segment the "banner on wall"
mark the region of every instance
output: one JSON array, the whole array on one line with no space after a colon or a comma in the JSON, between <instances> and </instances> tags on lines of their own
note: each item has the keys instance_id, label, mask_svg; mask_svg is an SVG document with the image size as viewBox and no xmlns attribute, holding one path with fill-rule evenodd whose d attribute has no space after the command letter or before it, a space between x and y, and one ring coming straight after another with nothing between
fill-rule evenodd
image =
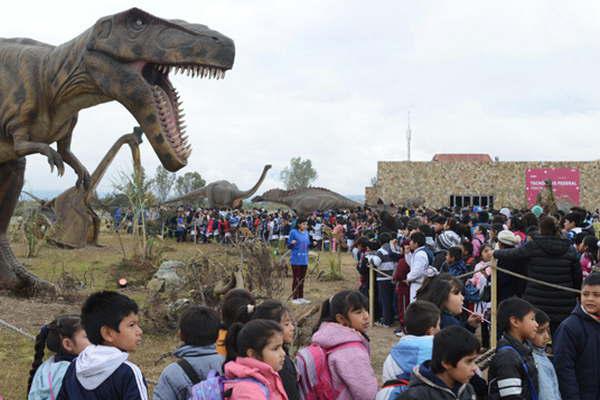
<instances>
[{"instance_id":1,"label":"banner on wall","mask_svg":"<svg viewBox=\"0 0 600 400\"><path fill-rule=\"evenodd\" d=\"M556 200L565 199L574 205L579 205L580 199L580 171L576 168L543 168L539 169L526 169L526 190L529 208L536 204L536 196L545 186L545 180L551 179L554 193Z\"/></svg>"}]
</instances>

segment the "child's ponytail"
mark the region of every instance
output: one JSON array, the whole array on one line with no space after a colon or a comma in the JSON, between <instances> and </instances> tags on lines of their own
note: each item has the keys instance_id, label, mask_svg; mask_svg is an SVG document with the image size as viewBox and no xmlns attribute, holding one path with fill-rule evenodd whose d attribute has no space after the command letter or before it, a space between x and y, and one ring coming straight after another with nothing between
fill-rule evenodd
<instances>
[{"instance_id":1,"label":"child's ponytail","mask_svg":"<svg viewBox=\"0 0 600 400\"><path fill-rule=\"evenodd\" d=\"M49 324L42 326L35 340L34 351L34 357L31 368L28 383L28 393L31 388L33 380L35 373L43 361L44 356L44 352L49 334L50 329L55 330L55 320Z\"/></svg>"},{"instance_id":2,"label":"child's ponytail","mask_svg":"<svg viewBox=\"0 0 600 400\"><path fill-rule=\"evenodd\" d=\"M64 315L41 327L39 334L36 337L34 348L34 357L31 368L28 383L28 391L30 390L36 371L43 362L45 348L59 355L64 355L66 351L62 348L62 339L67 338L72 339L75 333L82 328L80 316L74 315Z\"/></svg>"},{"instance_id":3,"label":"child's ponytail","mask_svg":"<svg viewBox=\"0 0 600 400\"><path fill-rule=\"evenodd\" d=\"M229 328L226 336L225 343L227 354L226 362L233 360L239 356L237 343L240 331L244 326L244 324L238 322L232 324Z\"/></svg>"}]
</instances>

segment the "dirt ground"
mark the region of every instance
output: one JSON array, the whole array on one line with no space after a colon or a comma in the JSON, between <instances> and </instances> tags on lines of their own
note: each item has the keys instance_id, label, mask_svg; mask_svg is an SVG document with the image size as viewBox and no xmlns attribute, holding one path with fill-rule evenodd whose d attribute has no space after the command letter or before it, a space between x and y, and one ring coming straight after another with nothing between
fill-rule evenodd
<instances>
[{"instance_id":1,"label":"dirt ground","mask_svg":"<svg viewBox=\"0 0 600 400\"><path fill-rule=\"evenodd\" d=\"M85 249L71 250L43 247L37 257L24 260L25 250L24 244L14 243L13 248L17 256L35 273L54 282L60 280L64 271L81 282L82 288L73 296L52 302L44 300L27 300L0 294L0 318L34 335L38 332L41 325L52 320L54 316L66 313L77 313L85 296L93 291L103 289L116 289L114 274L115 267L123 257L122 248L115 234L102 234L101 241L102 247L89 247ZM12 331L0 326L0 395L9 400L26 398L27 381L33 356L33 341ZM131 360L140 366L146 378L151 382L157 380L163 368L174 359L168 357L158 362L161 355L174 349L179 344L174 332L170 334L144 334L143 343L136 352L131 355ZM342 257L343 280L330 282L319 281L312 277L308 278L305 284L306 297L312 301L313 305L303 306L288 304L295 316L299 316L310 307L323 301L339 290L357 288L358 277L351 256L345 253ZM383 362L393 343L397 340L392 330L374 327L368 333L371 339L372 361L376 374L380 376ZM195 253L199 247L204 252L219 251L219 245L194 245L190 243L178 243L168 241L169 251L165 253L164 258L184 260ZM142 286L123 289L124 293L143 303L145 299L145 290ZM326 269L329 253L321 255L321 268ZM124 247L129 252L132 247L129 237L124 237L125 241ZM286 283L287 293L291 284L291 276Z\"/></svg>"}]
</instances>

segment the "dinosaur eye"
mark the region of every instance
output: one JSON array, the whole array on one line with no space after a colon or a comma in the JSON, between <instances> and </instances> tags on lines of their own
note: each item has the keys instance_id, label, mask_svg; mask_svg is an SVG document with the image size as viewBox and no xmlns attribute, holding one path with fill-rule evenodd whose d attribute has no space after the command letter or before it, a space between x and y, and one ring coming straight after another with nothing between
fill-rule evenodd
<instances>
[{"instance_id":1,"label":"dinosaur eye","mask_svg":"<svg viewBox=\"0 0 600 400\"><path fill-rule=\"evenodd\" d=\"M138 27L139 26L143 25L143 23L141 19L137 19L135 23Z\"/></svg>"},{"instance_id":2,"label":"dinosaur eye","mask_svg":"<svg viewBox=\"0 0 600 400\"><path fill-rule=\"evenodd\" d=\"M129 29L135 32L139 32L145 29L145 28L147 24L146 18L143 17L145 16L137 15L132 15L128 21Z\"/></svg>"}]
</instances>

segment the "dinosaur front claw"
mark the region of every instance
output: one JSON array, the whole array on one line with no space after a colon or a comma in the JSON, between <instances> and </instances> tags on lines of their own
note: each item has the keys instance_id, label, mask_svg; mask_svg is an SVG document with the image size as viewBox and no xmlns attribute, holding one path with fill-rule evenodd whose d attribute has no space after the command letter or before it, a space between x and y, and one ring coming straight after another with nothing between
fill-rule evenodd
<instances>
[{"instance_id":1,"label":"dinosaur front claw","mask_svg":"<svg viewBox=\"0 0 600 400\"><path fill-rule=\"evenodd\" d=\"M88 171L86 170L85 170L80 173L78 173L78 178L76 183L76 187L78 188L83 187L83 189L87 191L89 189L91 182L91 177Z\"/></svg>"},{"instance_id":2,"label":"dinosaur front claw","mask_svg":"<svg viewBox=\"0 0 600 400\"><path fill-rule=\"evenodd\" d=\"M55 166L56 166L59 177L63 175L65 170L63 159L61 155L57 152L51 148L49 148L47 154L48 162L50 166L51 170L52 173L53 171Z\"/></svg>"}]
</instances>

